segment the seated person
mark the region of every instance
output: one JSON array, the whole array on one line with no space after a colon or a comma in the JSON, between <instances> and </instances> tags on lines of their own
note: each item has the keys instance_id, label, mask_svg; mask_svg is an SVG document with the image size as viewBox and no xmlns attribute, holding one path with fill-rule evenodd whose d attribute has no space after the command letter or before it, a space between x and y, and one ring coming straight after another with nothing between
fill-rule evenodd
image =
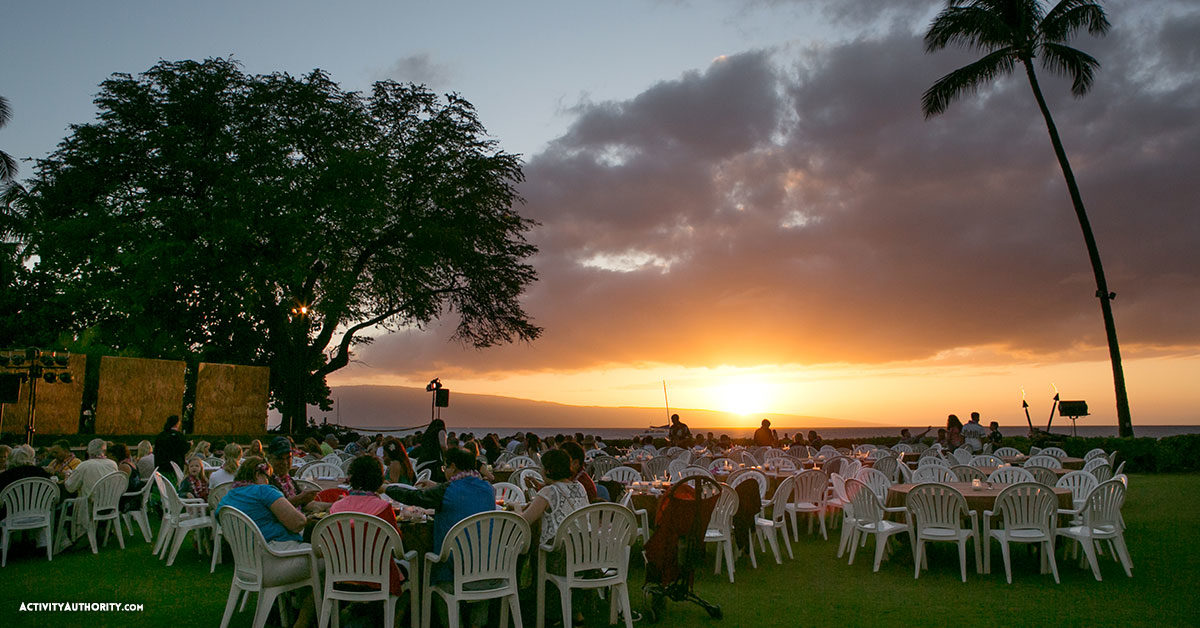
<instances>
[{"instance_id":1,"label":"seated person","mask_svg":"<svg viewBox=\"0 0 1200 628\"><path fill-rule=\"evenodd\" d=\"M932 426L928 426L923 432L914 436L910 433L909 429L905 428L902 429L900 435L901 437L897 444L905 444L912 445L918 443L932 428Z\"/></svg>"},{"instance_id":2,"label":"seated person","mask_svg":"<svg viewBox=\"0 0 1200 628\"><path fill-rule=\"evenodd\" d=\"M268 543L289 541L300 542L306 521L305 515L293 506L278 489L269 483L273 473L271 466L263 459L249 456L240 464L233 486L218 505L214 514L218 516L222 507L229 506L235 507L254 521Z\"/></svg>"},{"instance_id":3,"label":"seated person","mask_svg":"<svg viewBox=\"0 0 1200 628\"><path fill-rule=\"evenodd\" d=\"M333 503L330 508L330 513L353 512L368 514L381 518L399 530L391 504L380 497L378 493L383 487L384 482L382 465L378 459L370 455L356 457L350 465L348 470L350 490L347 496ZM390 592L394 595L400 595L403 591L402 585L404 578L394 561L391 568Z\"/></svg>"},{"instance_id":4,"label":"seated person","mask_svg":"<svg viewBox=\"0 0 1200 628\"><path fill-rule=\"evenodd\" d=\"M26 444L19 446L12 450L7 460L7 468L0 475L0 491L12 483L18 480L32 477L51 478L50 473L45 469L36 465L36 454L31 446Z\"/></svg>"},{"instance_id":5,"label":"seated person","mask_svg":"<svg viewBox=\"0 0 1200 628\"><path fill-rule=\"evenodd\" d=\"M82 463L74 454L71 450L69 443L65 440L59 440L51 447L49 452L52 460L45 468L49 474L57 476L61 479L65 479L68 475Z\"/></svg>"},{"instance_id":6,"label":"seated person","mask_svg":"<svg viewBox=\"0 0 1200 628\"><path fill-rule=\"evenodd\" d=\"M267 460L273 470L273 474L270 479L270 483L282 493L292 505L302 509L306 512L316 512L328 510L329 503L315 501L318 491L312 490L300 491L290 473L292 462L292 450L290 441L285 436L277 436L270 442Z\"/></svg>"},{"instance_id":7,"label":"seated person","mask_svg":"<svg viewBox=\"0 0 1200 628\"><path fill-rule=\"evenodd\" d=\"M383 459L386 466L386 480L390 483L398 483L413 484L416 480L416 472L403 444L399 439L390 438L384 441L383 448L384 455Z\"/></svg>"},{"instance_id":8,"label":"seated person","mask_svg":"<svg viewBox=\"0 0 1200 628\"><path fill-rule=\"evenodd\" d=\"M429 481L420 481L416 490L399 487L387 487L386 494L392 499L404 504L434 509L438 512L434 519L433 540L433 553L440 553L445 536L456 523L472 515L495 510L495 493L491 485L482 479L476 468L476 459L468 452L460 448L449 448L444 452L446 481L435 484ZM453 575L448 564L443 563L436 566L432 576L435 582L449 581Z\"/></svg>"},{"instance_id":9,"label":"seated person","mask_svg":"<svg viewBox=\"0 0 1200 628\"><path fill-rule=\"evenodd\" d=\"M209 485L208 478L205 472L203 458L198 455L193 455L188 459L186 474L179 486L177 492L181 498L195 498L207 500L209 492Z\"/></svg>"},{"instance_id":10,"label":"seated person","mask_svg":"<svg viewBox=\"0 0 1200 628\"><path fill-rule=\"evenodd\" d=\"M88 454L88 460L78 464L64 482L64 487L68 492L77 493L79 497L88 497L96 481L108 474L118 470L116 462L107 458L107 443L102 439L97 438L90 441L87 448Z\"/></svg>"},{"instance_id":11,"label":"seated person","mask_svg":"<svg viewBox=\"0 0 1200 628\"><path fill-rule=\"evenodd\" d=\"M223 463L221 467L213 472L209 477L210 486L214 487L233 481L242 455L242 450L241 446L235 443L228 443L223 450Z\"/></svg>"},{"instance_id":12,"label":"seated person","mask_svg":"<svg viewBox=\"0 0 1200 628\"><path fill-rule=\"evenodd\" d=\"M989 431L986 439L994 446L998 447L1002 445L1003 437L999 430L999 425L997 421L991 421L989 427Z\"/></svg>"},{"instance_id":13,"label":"seated person","mask_svg":"<svg viewBox=\"0 0 1200 628\"><path fill-rule=\"evenodd\" d=\"M589 502L608 501L607 489L604 489L605 494L602 500L599 495L599 490L604 487L598 487L585 469L585 454L582 446L575 442L567 441L560 448L569 455L572 474L572 479L578 482L583 486Z\"/></svg>"},{"instance_id":14,"label":"seated person","mask_svg":"<svg viewBox=\"0 0 1200 628\"><path fill-rule=\"evenodd\" d=\"M588 498L583 486L573 478L570 456L564 450L551 450L542 455L542 459L547 479L547 483L520 513L530 524L542 520L540 543L544 544L553 541L559 525L568 515L578 509L588 505Z\"/></svg>"}]
</instances>

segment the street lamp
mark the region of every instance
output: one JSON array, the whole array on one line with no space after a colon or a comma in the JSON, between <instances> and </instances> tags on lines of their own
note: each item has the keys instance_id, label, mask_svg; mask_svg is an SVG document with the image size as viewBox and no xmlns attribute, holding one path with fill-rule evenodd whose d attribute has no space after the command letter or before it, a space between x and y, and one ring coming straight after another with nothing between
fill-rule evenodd
<instances>
[{"instance_id":1,"label":"street lamp","mask_svg":"<svg viewBox=\"0 0 1200 628\"><path fill-rule=\"evenodd\" d=\"M73 379L69 369L69 353L65 351L47 351L34 347L30 347L23 350L15 349L0 351L0 372L5 379L16 380L16 395L11 397L12 401L2 400L8 403L15 403L19 394L19 386L26 381L29 386L28 409L26 425L26 443L30 445L35 432L36 394L39 381L49 384L60 383L71 383ZM3 422L3 405L0 405L0 427Z\"/></svg>"}]
</instances>

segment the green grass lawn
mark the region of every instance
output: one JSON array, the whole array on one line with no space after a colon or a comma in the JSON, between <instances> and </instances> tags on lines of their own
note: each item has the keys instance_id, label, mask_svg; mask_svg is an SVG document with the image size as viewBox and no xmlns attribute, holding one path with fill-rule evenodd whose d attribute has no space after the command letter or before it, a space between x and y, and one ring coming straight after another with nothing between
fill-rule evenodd
<instances>
[{"instance_id":1,"label":"green grass lawn","mask_svg":"<svg viewBox=\"0 0 1200 628\"><path fill-rule=\"evenodd\" d=\"M795 559L776 566L769 555L760 554L760 567L754 571L744 557L737 564L736 585L712 574L710 561L699 574L694 588L703 598L722 605L724 620L713 620L696 605L668 602L661 626L791 626L810 625L1083 626L1200 626L1200 565L1194 556L1200 543L1200 475L1135 475L1126 502L1127 539L1135 567L1131 580L1109 556L1102 557L1102 583L1059 551L1060 585L1039 574L1036 556L1019 548L1014 553L1014 584L1006 585L999 551L993 543L993 574L980 576L969 562L967 584L959 581L956 549L950 545L933 544L927 571L914 581L911 554L905 541L876 574L871 571L873 539L852 565L836 558L836 531L827 542L818 536L804 536L794 545ZM11 550L0 588L0 625L177 626L216 626L220 620L233 571L229 559L210 575L208 555L199 555L189 541L172 568L150 556L150 547L139 536L122 551L113 541L96 556L84 547L58 556L50 563L27 546ZM20 602L66 602L70 601L142 603L145 610L134 613L32 613L19 611ZM643 570L636 558L630 587L634 610L641 610ZM250 626L253 604L234 616L233 626ZM524 625L534 626L533 589L524 611ZM605 625L604 620L589 618L587 626Z\"/></svg>"}]
</instances>

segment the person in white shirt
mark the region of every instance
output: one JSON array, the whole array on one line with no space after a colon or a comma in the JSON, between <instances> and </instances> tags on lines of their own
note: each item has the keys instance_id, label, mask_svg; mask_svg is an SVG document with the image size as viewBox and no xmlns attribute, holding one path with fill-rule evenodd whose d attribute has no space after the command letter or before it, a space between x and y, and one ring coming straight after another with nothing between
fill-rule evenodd
<instances>
[{"instance_id":1,"label":"person in white shirt","mask_svg":"<svg viewBox=\"0 0 1200 628\"><path fill-rule=\"evenodd\" d=\"M223 456L224 464L210 475L209 480L209 486L214 487L233 481L242 455L242 450L241 446L235 443L228 443L223 450Z\"/></svg>"},{"instance_id":2,"label":"person in white shirt","mask_svg":"<svg viewBox=\"0 0 1200 628\"><path fill-rule=\"evenodd\" d=\"M982 442L987 436L987 429L981 425L979 412L972 412L970 421L962 427L961 433L963 437L965 445L971 448L972 452L978 452L982 450Z\"/></svg>"}]
</instances>

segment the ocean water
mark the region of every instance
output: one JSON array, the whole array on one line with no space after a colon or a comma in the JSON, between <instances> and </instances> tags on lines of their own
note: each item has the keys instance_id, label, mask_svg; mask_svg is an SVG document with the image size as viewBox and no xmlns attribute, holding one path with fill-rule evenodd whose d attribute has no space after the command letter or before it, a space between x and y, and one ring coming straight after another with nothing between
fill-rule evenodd
<instances>
[{"instance_id":1,"label":"ocean water","mask_svg":"<svg viewBox=\"0 0 1200 628\"><path fill-rule=\"evenodd\" d=\"M644 432L644 428L524 427L478 427L449 424L447 430L458 433L472 433L478 436L493 432L505 437L518 433L532 432L542 437L578 432L599 436L605 440L627 439ZM812 426L792 427L772 426L781 438L785 433L792 437L800 430L805 436L809 430L816 430L823 439L848 439L893 436L899 437L899 432L905 426L887 427L816 427ZM1200 425L1174 425L1148 426L1134 425L1135 437L1161 438L1181 434L1200 434ZM689 426L694 434L705 434L710 431L717 437L724 434L734 438L750 438L756 427L734 428L713 428ZM1119 434L1117 426L1088 426L1080 425L1077 432L1079 437L1115 437ZM1002 434L1010 436L1022 436L1027 434L1029 428L1025 425L1003 426L999 427ZM376 428L364 427L356 429L359 433L372 435L380 431L395 429L390 426L380 426ZM1071 436L1070 426L1054 425L1051 433ZM926 426L910 426L912 433L922 432ZM927 436L936 436L936 426Z\"/></svg>"}]
</instances>

